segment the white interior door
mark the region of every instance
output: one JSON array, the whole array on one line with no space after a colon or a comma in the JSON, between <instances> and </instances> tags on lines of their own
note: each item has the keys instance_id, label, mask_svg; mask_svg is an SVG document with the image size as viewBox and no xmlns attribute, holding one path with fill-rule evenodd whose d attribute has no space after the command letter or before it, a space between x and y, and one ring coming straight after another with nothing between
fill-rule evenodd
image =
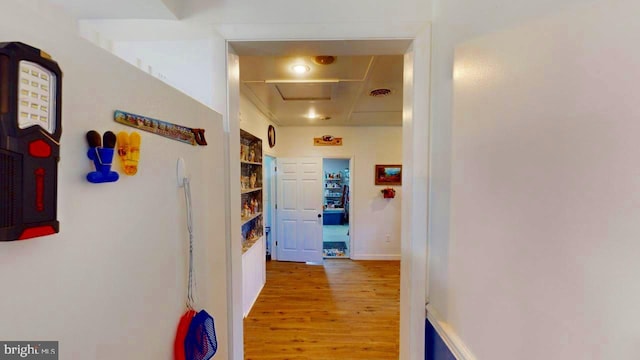
<instances>
[{"instance_id":1,"label":"white interior door","mask_svg":"<svg viewBox=\"0 0 640 360\"><path fill-rule=\"evenodd\" d=\"M278 185L277 192L277 248L278 260L283 261L306 262L322 262L323 257L322 240L322 158L277 158L277 181Z\"/></svg>"}]
</instances>

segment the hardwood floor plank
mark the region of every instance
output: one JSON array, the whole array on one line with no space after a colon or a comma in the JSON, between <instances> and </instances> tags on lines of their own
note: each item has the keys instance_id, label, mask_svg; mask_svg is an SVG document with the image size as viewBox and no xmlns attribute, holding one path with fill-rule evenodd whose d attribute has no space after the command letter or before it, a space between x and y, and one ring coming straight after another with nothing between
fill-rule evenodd
<instances>
[{"instance_id":1,"label":"hardwood floor plank","mask_svg":"<svg viewBox=\"0 0 640 360\"><path fill-rule=\"evenodd\" d=\"M244 320L245 360L317 360L360 359L375 360L398 359L399 343L399 295L400 263L396 261L354 261L342 259L327 260L323 266L271 261L267 263L267 283L248 317Z\"/></svg>"}]
</instances>

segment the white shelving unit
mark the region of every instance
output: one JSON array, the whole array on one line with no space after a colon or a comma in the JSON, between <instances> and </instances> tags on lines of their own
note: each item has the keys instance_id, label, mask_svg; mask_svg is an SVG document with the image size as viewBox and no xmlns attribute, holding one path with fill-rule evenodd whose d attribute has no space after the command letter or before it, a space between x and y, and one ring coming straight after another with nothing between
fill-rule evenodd
<instances>
[{"instance_id":1,"label":"white shelving unit","mask_svg":"<svg viewBox=\"0 0 640 360\"><path fill-rule=\"evenodd\" d=\"M263 209L264 202L262 184L263 175L262 156L262 139L240 129L241 153L240 160L241 170L241 222L242 244L243 253L242 258L243 304L243 313L246 317L257 299L266 281L266 252L264 232Z\"/></svg>"},{"instance_id":2,"label":"white shelving unit","mask_svg":"<svg viewBox=\"0 0 640 360\"><path fill-rule=\"evenodd\" d=\"M247 218L245 217L241 217L241 221L242 221L241 225L244 225L249 222L257 218L258 217L264 215L262 214L264 213L260 212L255 214Z\"/></svg>"},{"instance_id":3,"label":"white shelving unit","mask_svg":"<svg viewBox=\"0 0 640 360\"><path fill-rule=\"evenodd\" d=\"M262 189L260 186L259 188L243 189L241 190L241 194L245 194L258 191L261 191Z\"/></svg>"},{"instance_id":4,"label":"white shelving unit","mask_svg":"<svg viewBox=\"0 0 640 360\"><path fill-rule=\"evenodd\" d=\"M243 289L243 316L247 317L253 305L257 299L266 281L266 259L265 254L266 250L265 245L264 236L261 236L243 255L242 267Z\"/></svg>"},{"instance_id":5,"label":"white shelving unit","mask_svg":"<svg viewBox=\"0 0 640 360\"><path fill-rule=\"evenodd\" d=\"M337 207L342 207L341 200L343 193L343 179L341 173L325 173L324 178L324 204L326 208Z\"/></svg>"},{"instance_id":6,"label":"white shelving unit","mask_svg":"<svg viewBox=\"0 0 640 360\"><path fill-rule=\"evenodd\" d=\"M241 164L258 165L262 166L262 163L258 162L245 161L241 160Z\"/></svg>"}]
</instances>

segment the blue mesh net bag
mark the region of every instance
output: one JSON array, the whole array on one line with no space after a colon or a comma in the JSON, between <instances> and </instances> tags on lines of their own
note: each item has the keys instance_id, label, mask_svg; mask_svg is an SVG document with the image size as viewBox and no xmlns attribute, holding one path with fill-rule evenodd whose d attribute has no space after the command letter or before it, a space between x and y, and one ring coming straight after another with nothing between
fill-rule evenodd
<instances>
[{"instance_id":1,"label":"blue mesh net bag","mask_svg":"<svg viewBox=\"0 0 640 360\"><path fill-rule=\"evenodd\" d=\"M196 314L191 323L185 340L185 344L186 360L207 360L212 358L217 351L218 344L215 333L214 320L205 310L202 310Z\"/></svg>"}]
</instances>

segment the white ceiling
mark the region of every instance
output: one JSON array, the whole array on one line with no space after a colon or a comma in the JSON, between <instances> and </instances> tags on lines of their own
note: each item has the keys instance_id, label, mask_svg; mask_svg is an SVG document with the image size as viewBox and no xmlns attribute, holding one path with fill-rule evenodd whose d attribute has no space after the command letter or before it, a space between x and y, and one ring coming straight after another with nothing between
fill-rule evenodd
<instances>
[{"instance_id":1,"label":"white ceiling","mask_svg":"<svg viewBox=\"0 0 640 360\"><path fill-rule=\"evenodd\" d=\"M227 39L236 39L230 43L241 59L241 91L261 110L275 122L283 126L301 125L392 126L401 125L402 105L402 56L411 43L411 35L426 24L430 16L431 2L423 0L397 0L390 2L376 2L374 7L369 0L326 0L322 2L302 2L295 0L48 0L60 5L81 20L80 27L88 26L105 38L115 41L149 41L201 39L220 35ZM283 84L282 80L293 79L288 65L294 58L305 58L312 70L306 77L322 83ZM321 39L324 41L238 41L259 39L267 37L284 39L289 31L309 33L308 39ZM311 61L314 55L335 55L338 59L334 65L320 67ZM375 98L368 96L371 90L379 87L392 89L391 95ZM362 40L354 41L332 40L336 38L374 38L377 32L381 38L394 38L398 40ZM332 118L324 121L304 117L312 108L319 116ZM267 84L265 80L280 80L272 83Z\"/></svg>"},{"instance_id":2,"label":"white ceiling","mask_svg":"<svg viewBox=\"0 0 640 360\"><path fill-rule=\"evenodd\" d=\"M282 126L400 126L402 122L402 106L403 56L411 44L411 40L402 39L398 40L358 40L304 41L238 41L229 43L240 57L240 70L241 92L274 122ZM314 60L315 56L325 54L337 56L333 65L318 65ZM292 64L306 64L312 71L302 76L294 74L291 70ZM370 90L387 87L392 93L383 97L369 97ZM307 117L312 109L317 118ZM293 80L297 83L287 83ZM321 120L327 117L332 119Z\"/></svg>"},{"instance_id":3,"label":"white ceiling","mask_svg":"<svg viewBox=\"0 0 640 360\"><path fill-rule=\"evenodd\" d=\"M270 24L295 23L299 24L312 23L328 23L335 24L345 22L349 23L358 22L384 22L407 23L418 22L423 23L429 19L431 14L431 1L425 0L405 0L383 1L359 0L328 0L320 1L276 0L184 0L182 11L183 19L191 19L202 22L224 24Z\"/></svg>"},{"instance_id":4,"label":"white ceiling","mask_svg":"<svg viewBox=\"0 0 640 360\"><path fill-rule=\"evenodd\" d=\"M431 15L431 0L399 0L382 2L377 0L374 5L370 0L326 0L318 2L293 0L119 0L48 0L64 7L80 19L161 19L176 18L210 24L247 24L320 23L361 22L365 23L382 22L409 23L423 23L429 20Z\"/></svg>"},{"instance_id":5,"label":"white ceiling","mask_svg":"<svg viewBox=\"0 0 640 360\"><path fill-rule=\"evenodd\" d=\"M305 39L386 38L411 38L429 23L431 16L431 0L398 0L382 2L377 1L373 5L371 0L327 0L319 2L291 0L90 0L48 0L61 6L80 20L92 20L115 21L113 29L103 26L104 35L112 39L108 30L124 29L117 21L128 20L163 20L170 19L190 26L172 26L168 22L144 23L145 28L157 28L161 36L152 31L143 31L144 35L139 34L137 27L125 26L131 38L123 36L122 41L142 40L159 41L166 40L161 37L171 28L171 39L181 38L183 30L187 38L192 38L194 31L203 31L214 32L226 39L238 40L275 39L291 39L290 35L296 33L296 38Z\"/></svg>"},{"instance_id":6,"label":"white ceiling","mask_svg":"<svg viewBox=\"0 0 640 360\"><path fill-rule=\"evenodd\" d=\"M179 0L48 0L64 8L71 14L79 19L177 19L180 8Z\"/></svg>"},{"instance_id":7,"label":"white ceiling","mask_svg":"<svg viewBox=\"0 0 640 360\"><path fill-rule=\"evenodd\" d=\"M317 64L314 60L315 56L240 56L240 70L241 92L274 122L282 126L400 126L402 122L402 103L403 55L359 55L357 56L337 56L335 62L330 65ZM310 71L303 75L295 74L290 68L295 64L303 64L309 67ZM370 90L384 88L392 90L388 96L369 97ZM316 116L310 117L310 112ZM320 44L313 44L311 48Z\"/></svg>"}]
</instances>

